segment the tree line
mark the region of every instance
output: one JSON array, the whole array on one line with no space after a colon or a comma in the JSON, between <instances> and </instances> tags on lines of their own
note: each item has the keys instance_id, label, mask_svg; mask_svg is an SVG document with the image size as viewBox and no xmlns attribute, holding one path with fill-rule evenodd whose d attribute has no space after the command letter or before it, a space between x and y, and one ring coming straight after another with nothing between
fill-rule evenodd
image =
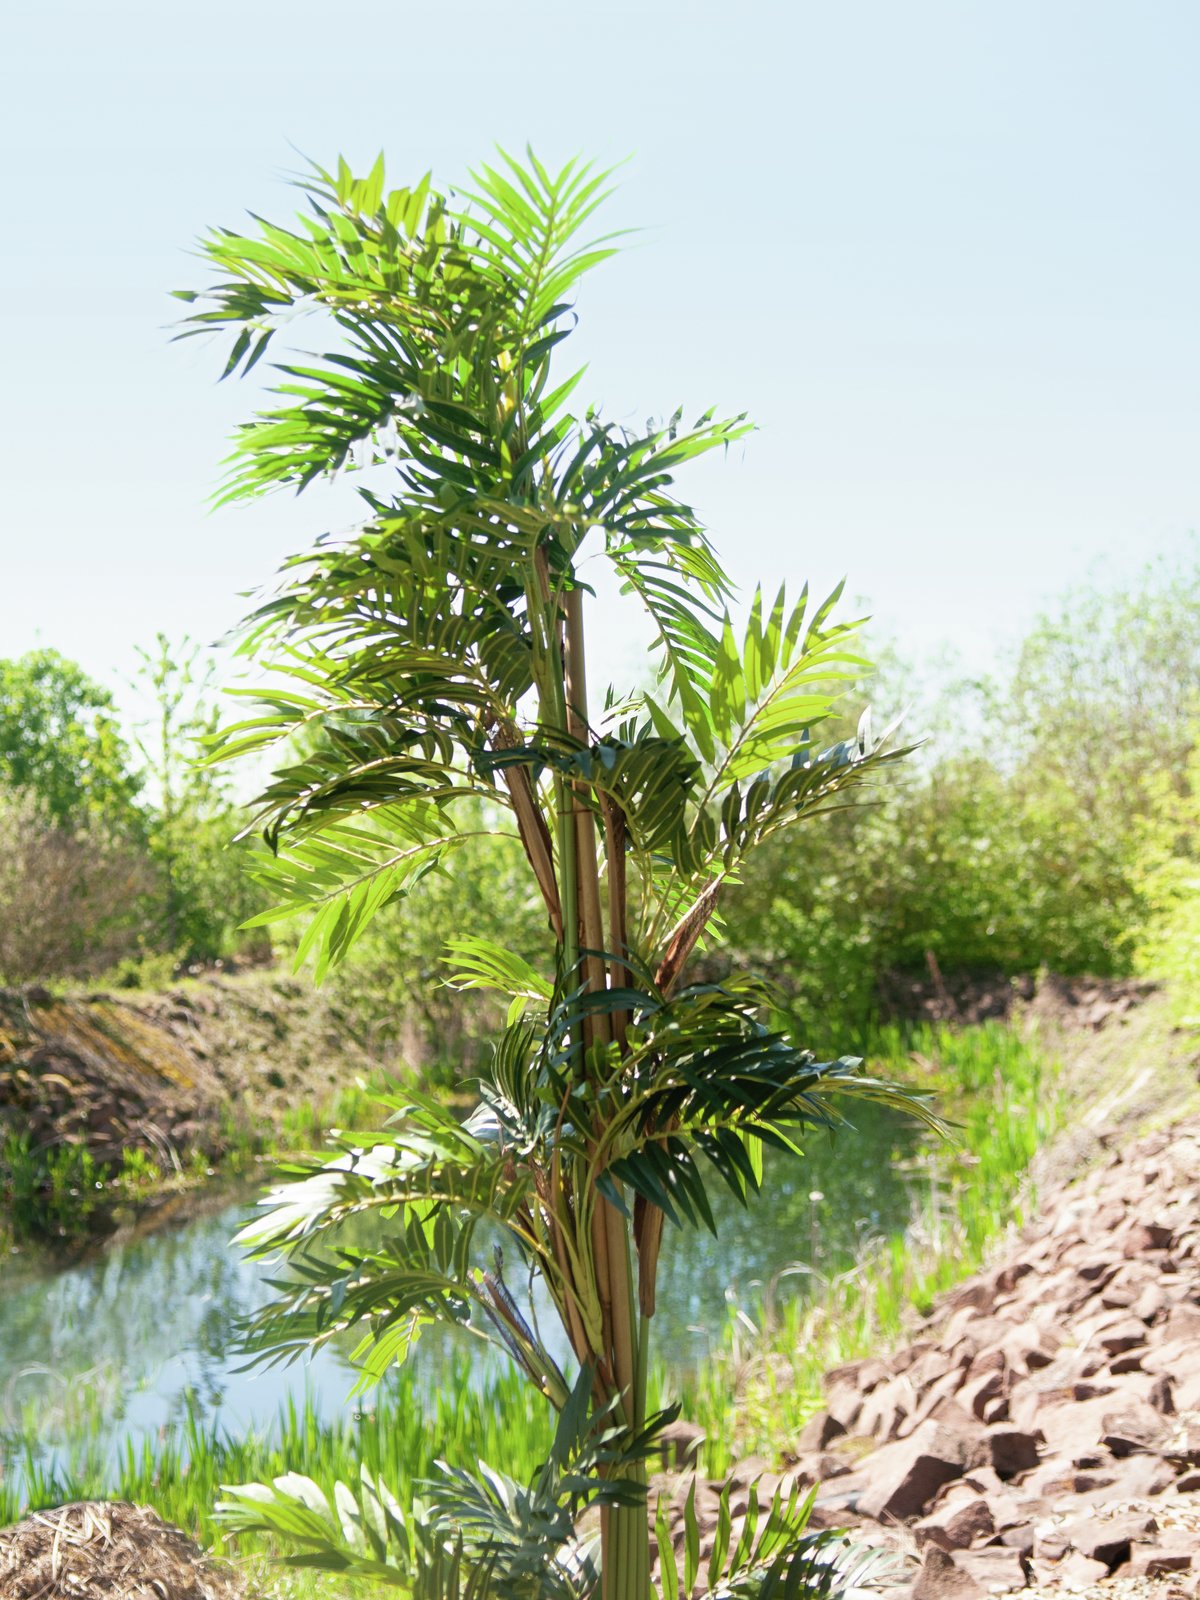
<instances>
[{"instance_id":1,"label":"tree line","mask_svg":"<svg viewBox=\"0 0 1200 1600\"><path fill-rule=\"evenodd\" d=\"M1155 562L1128 586L1081 586L1035 624L1006 673L982 682L945 679L906 716L909 736L926 740L916 756L809 838L769 841L723 900L729 948L770 974L802 1009L842 1024L870 1018L882 975L926 971L931 957L942 973L1127 975L1140 969L1186 975L1198 964L1200 775L1197 735L1200 683L1200 563ZM219 720L211 666L194 646L160 637L143 655L139 682L151 711L137 729L124 727L111 692L54 649L0 662L0 980L11 983L118 975L152 982L183 966L295 950L300 928L238 931L267 901L234 841L245 820L222 777L196 760ZM400 907L383 909L336 982L347 986L385 1041L429 1059L471 1056L487 1022L460 992L438 986L445 929L462 926L536 950L544 912L525 887L518 843L484 829ZM847 695L848 705L869 698L890 714L913 681L912 669L884 650L882 666Z\"/></svg>"}]
</instances>

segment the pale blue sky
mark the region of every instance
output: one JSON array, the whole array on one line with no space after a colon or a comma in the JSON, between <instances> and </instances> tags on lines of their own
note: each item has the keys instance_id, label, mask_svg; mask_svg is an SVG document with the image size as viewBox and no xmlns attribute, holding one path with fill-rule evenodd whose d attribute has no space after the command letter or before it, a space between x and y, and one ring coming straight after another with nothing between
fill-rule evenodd
<instances>
[{"instance_id":1,"label":"pale blue sky","mask_svg":"<svg viewBox=\"0 0 1200 1600\"><path fill-rule=\"evenodd\" d=\"M0 115L9 179L1 255L0 655L55 644L110 682L157 629L212 639L241 614L237 592L264 581L284 554L350 515L348 497L280 499L210 516L204 508L228 431L253 398L248 388L216 387L217 351L168 344L169 289L198 280L186 248L204 226L292 207L281 178L301 152L366 164L382 146L395 182L426 170L449 183L495 142L607 159L633 153L608 220L646 231L584 287L577 350L592 363L586 394L633 421L676 405L750 411L762 429L730 460L705 462L690 485L740 581L847 577L902 646L921 654L946 641L985 666L1045 602L1101 559L1117 574L1182 543L1200 523L1200 210L1200 10L1192 0L840 0L817 4L430 4L92 3L34 0L9 10L0 47Z\"/></svg>"}]
</instances>

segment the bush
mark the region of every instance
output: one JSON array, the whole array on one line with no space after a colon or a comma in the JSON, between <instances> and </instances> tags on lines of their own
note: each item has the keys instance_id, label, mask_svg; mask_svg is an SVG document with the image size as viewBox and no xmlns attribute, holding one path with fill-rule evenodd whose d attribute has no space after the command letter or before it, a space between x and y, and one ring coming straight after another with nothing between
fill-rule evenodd
<instances>
[{"instance_id":1,"label":"bush","mask_svg":"<svg viewBox=\"0 0 1200 1600\"><path fill-rule=\"evenodd\" d=\"M0 980L13 984L63 977L89 977L138 952L155 888L155 871L144 849L116 833L98 817L88 817L71 825L54 823L43 804L28 792L0 791Z\"/></svg>"}]
</instances>

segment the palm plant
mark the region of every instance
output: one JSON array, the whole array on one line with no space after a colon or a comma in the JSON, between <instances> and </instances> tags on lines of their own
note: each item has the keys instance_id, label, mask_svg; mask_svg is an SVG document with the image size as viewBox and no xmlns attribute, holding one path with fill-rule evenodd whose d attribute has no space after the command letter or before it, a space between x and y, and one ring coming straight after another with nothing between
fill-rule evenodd
<instances>
[{"instance_id":1,"label":"palm plant","mask_svg":"<svg viewBox=\"0 0 1200 1600\"><path fill-rule=\"evenodd\" d=\"M544 911L548 945L542 969L465 929L448 942L448 982L502 991L510 1006L466 1122L411 1088L389 1099L385 1131L344 1137L332 1159L293 1170L240 1242L287 1258L288 1272L248 1335L261 1357L282 1358L355 1330L364 1384L405 1358L426 1323L447 1321L501 1346L559 1414L552 1456L531 1485L449 1467L424 1503L406 1512L370 1477L330 1499L306 1479L236 1490L227 1515L296 1537L301 1561L406 1585L420 1595L584 1596L644 1600L652 1588L646 1457L668 1414L648 1414L648 1358L663 1227L713 1226L707 1186L716 1178L744 1201L762 1185L764 1148L796 1153L803 1129L836 1127L839 1101L868 1098L931 1114L850 1058L816 1061L753 976L688 982L688 960L716 925L720 893L763 839L846 801L897 753L862 720L856 736L823 748L815 734L858 669L854 624L832 620L833 605L755 597L740 637L730 618L731 585L694 511L674 491L676 469L747 431L744 418L672 419L638 434L569 408L583 372L556 373L579 279L615 248L585 235L609 176L573 161L554 175L532 156L481 168L467 193L385 187L382 161L364 178L316 169L300 182L309 207L291 230L260 221L252 233L214 232L202 244L218 280L197 294L184 331L233 334L224 374L248 373L293 319L310 312L331 332L332 353L282 361L269 405L237 433L223 498L238 499L348 471L360 473L366 525L289 562L281 589L249 619L243 649L267 654L274 674L250 718L226 730L214 754L282 753L254 814L274 908L255 921L302 915L318 975L347 952L376 910L407 895L480 829L515 827ZM846 1579L846 1557L806 1527L795 1498L753 1514L734 1538L727 1509L706 1582L723 1593L830 1588ZM581 553L586 542L651 618L659 667L655 692L589 695ZM678 1570L668 1528L659 1521L663 1593L699 1582L693 1515ZM511 1257L540 1282L562 1328L556 1344L505 1275ZM598 1550L577 1532L584 1507L598 1508Z\"/></svg>"}]
</instances>

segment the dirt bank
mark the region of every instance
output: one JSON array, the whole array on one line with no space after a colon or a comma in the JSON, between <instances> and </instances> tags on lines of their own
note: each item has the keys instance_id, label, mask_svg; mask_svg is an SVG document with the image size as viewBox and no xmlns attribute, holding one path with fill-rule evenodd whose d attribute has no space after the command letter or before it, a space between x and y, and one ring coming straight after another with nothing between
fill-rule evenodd
<instances>
[{"instance_id":1,"label":"dirt bank","mask_svg":"<svg viewBox=\"0 0 1200 1600\"><path fill-rule=\"evenodd\" d=\"M32 1144L43 1147L67 1144L86 1147L98 1163L118 1164L125 1150L143 1149L165 1173L182 1167L194 1153L215 1160L239 1132L279 1124L289 1106L326 1103L339 1087L371 1072L376 1065L356 1040L350 1023L324 995L303 981L261 970L232 976L217 974L189 980L162 994L90 993L59 997L40 989L0 991L0 1124L29 1134Z\"/></svg>"}]
</instances>

